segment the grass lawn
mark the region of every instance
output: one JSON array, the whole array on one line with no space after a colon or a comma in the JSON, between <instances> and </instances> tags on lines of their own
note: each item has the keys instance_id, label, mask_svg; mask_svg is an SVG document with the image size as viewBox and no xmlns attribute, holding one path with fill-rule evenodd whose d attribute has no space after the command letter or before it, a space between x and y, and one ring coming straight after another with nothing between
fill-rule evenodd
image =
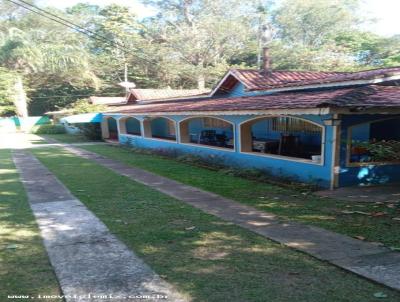
<instances>
[{"instance_id":1,"label":"grass lawn","mask_svg":"<svg viewBox=\"0 0 400 302\"><path fill-rule=\"evenodd\" d=\"M37 135L31 134L29 137L29 142L34 145L41 144L48 144L48 143L44 138Z\"/></svg>"},{"instance_id":2,"label":"grass lawn","mask_svg":"<svg viewBox=\"0 0 400 302\"><path fill-rule=\"evenodd\" d=\"M89 140L84 136L79 134L74 135L68 134L45 134L41 135L37 135L44 138L48 138L56 140L61 143L78 143L87 142L91 141Z\"/></svg>"},{"instance_id":3,"label":"grass lawn","mask_svg":"<svg viewBox=\"0 0 400 302\"><path fill-rule=\"evenodd\" d=\"M35 297L39 295L60 295L59 286L47 256L40 237L38 228L28 204L24 189L18 177L19 177L11 158L11 152L7 150L0 150L0 301L23 301L23 299L8 299L7 295L29 295ZM28 301L44 301L40 299L35 298ZM61 301L63 300L47 299L45 301Z\"/></svg>"},{"instance_id":4,"label":"grass lawn","mask_svg":"<svg viewBox=\"0 0 400 302\"><path fill-rule=\"evenodd\" d=\"M380 242L392 248L400 248L400 221L391 219L395 217L400 217L400 203L391 205L360 202L346 202L319 197L312 194L304 195L296 191L274 185L253 181L225 174L221 172L214 171L154 155L141 154L128 149L116 146L99 145L95 146L86 146L82 148L158 174L223 196L268 212L274 213L285 219L293 220L322 227L333 231L351 236L363 236L367 241ZM381 216L374 216L359 214L346 214L346 211L354 211L376 213L383 212L388 214Z\"/></svg>"},{"instance_id":5,"label":"grass lawn","mask_svg":"<svg viewBox=\"0 0 400 302\"><path fill-rule=\"evenodd\" d=\"M305 301L309 302L368 301L379 301L373 294L382 291L389 296L384 301L399 301L400 293L390 290L323 262L270 241L251 232L207 214L197 209L113 172L91 161L77 157L59 148L33 149L32 153L45 165L83 202L107 225L109 229L123 241L160 275L183 292L191 296L194 301Z\"/></svg>"}]
</instances>

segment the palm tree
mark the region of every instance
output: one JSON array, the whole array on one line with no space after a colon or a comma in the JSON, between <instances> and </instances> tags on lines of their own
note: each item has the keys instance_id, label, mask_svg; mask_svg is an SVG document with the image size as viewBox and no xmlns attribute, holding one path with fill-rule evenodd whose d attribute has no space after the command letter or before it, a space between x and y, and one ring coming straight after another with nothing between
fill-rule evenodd
<instances>
[{"instance_id":1,"label":"palm tree","mask_svg":"<svg viewBox=\"0 0 400 302\"><path fill-rule=\"evenodd\" d=\"M60 38L59 33L33 29L26 32L14 27L1 32L0 30L0 65L6 68L14 73L14 102L18 116L24 117L28 116L26 90L24 86L24 79L28 80L44 77L48 81L52 76L62 78L69 83L86 81L92 86L96 88L99 86L98 79L91 70L89 63L90 59L89 55L80 42L72 36L72 41L67 41L65 34Z\"/></svg>"}]
</instances>

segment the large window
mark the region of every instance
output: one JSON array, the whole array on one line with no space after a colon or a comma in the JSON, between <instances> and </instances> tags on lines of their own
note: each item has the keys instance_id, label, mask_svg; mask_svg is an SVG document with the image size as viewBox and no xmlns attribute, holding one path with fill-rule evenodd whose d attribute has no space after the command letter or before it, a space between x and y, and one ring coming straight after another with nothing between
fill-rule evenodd
<instances>
[{"instance_id":1,"label":"large window","mask_svg":"<svg viewBox=\"0 0 400 302\"><path fill-rule=\"evenodd\" d=\"M176 122L168 118L162 117L156 117L158 118L153 118L144 120L143 124L144 124L145 137L157 138L160 139L171 140L175 141L176 139Z\"/></svg>"},{"instance_id":2,"label":"large window","mask_svg":"<svg viewBox=\"0 0 400 302\"><path fill-rule=\"evenodd\" d=\"M400 117L388 119L366 123L350 127L349 130L349 163L377 163L400 162Z\"/></svg>"},{"instance_id":3,"label":"large window","mask_svg":"<svg viewBox=\"0 0 400 302\"><path fill-rule=\"evenodd\" d=\"M224 120L218 118L210 117L195 117L182 121L180 124L180 142L194 144L210 146L222 148L233 149L234 147L234 132L232 124Z\"/></svg>"},{"instance_id":4,"label":"large window","mask_svg":"<svg viewBox=\"0 0 400 302\"><path fill-rule=\"evenodd\" d=\"M307 120L294 117L281 116L279 117L268 117L260 118L246 122L241 125L241 152L276 155L309 160L318 163L322 163L323 127Z\"/></svg>"}]
</instances>

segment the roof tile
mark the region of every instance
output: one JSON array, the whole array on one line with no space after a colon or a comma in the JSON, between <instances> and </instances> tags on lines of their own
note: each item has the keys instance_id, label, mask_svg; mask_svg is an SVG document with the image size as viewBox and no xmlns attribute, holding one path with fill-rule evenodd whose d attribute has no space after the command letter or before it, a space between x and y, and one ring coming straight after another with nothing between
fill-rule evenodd
<instances>
[{"instance_id":1,"label":"roof tile","mask_svg":"<svg viewBox=\"0 0 400 302\"><path fill-rule=\"evenodd\" d=\"M136 101L145 101L166 100L176 98L198 96L205 94L207 94L211 91L208 89L201 89L203 90L197 89L131 89L130 94L128 98L129 102Z\"/></svg>"},{"instance_id":2,"label":"roof tile","mask_svg":"<svg viewBox=\"0 0 400 302\"><path fill-rule=\"evenodd\" d=\"M400 108L400 87L392 86L385 86L371 85L362 87L335 89L319 91L299 92L285 92L259 96L240 97L230 98L212 98L192 99L158 102L150 104L139 104L115 107L111 112L139 114L166 112L182 112L205 111L252 111L278 109L305 109L331 107L362 107L366 108L375 107L391 107Z\"/></svg>"},{"instance_id":3,"label":"roof tile","mask_svg":"<svg viewBox=\"0 0 400 302\"><path fill-rule=\"evenodd\" d=\"M384 68L368 70L356 72L322 72L300 71L274 71L270 73L263 73L258 70L242 69L231 69L231 73L246 86L248 90L266 90L275 88L292 87L311 85L335 83L360 80L371 80L396 75L400 75L400 67L390 67L388 68Z\"/></svg>"}]
</instances>

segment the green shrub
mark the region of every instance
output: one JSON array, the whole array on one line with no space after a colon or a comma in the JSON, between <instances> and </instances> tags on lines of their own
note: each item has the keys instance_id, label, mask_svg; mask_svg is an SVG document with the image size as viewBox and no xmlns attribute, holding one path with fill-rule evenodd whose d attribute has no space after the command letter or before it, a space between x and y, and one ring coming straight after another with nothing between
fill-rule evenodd
<instances>
[{"instance_id":1,"label":"green shrub","mask_svg":"<svg viewBox=\"0 0 400 302\"><path fill-rule=\"evenodd\" d=\"M43 125L37 126L32 129L32 132L36 134L62 134L66 133L66 131L63 125L58 125L47 124Z\"/></svg>"},{"instance_id":2,"label":"green shrub","mask_svg":"<svg viewBox=\"0 0 400 302\"><path fill-rule=\"evenodd\" d=\"M81 99L71 104L68 108L72 114L77 114L90 113L101 112L106 110L108 108L104 105L98 105L90 104L88 99Z\"/></svg>"},{"instance_id":3,"label":"green shrub","mask_svg":"<svg viewBox=\"0 0 400 302\"><path fill-rule=\"evenodd\" d=\"M400 161L400 142L395 140L383 140L381 141L373 141L365 142L353 141L352 143L353 147L355 147L363 149L369 157L367 161L372 162L391 162Z\"/></svg>"},{"instance_id":4,"label":"green shrub","mask_svg":"<svg viewBox=\"0 0 400 302\"><path fill-rule=\"evenodd\" d=\"M188 154L174 148L166 149L158 149L138 148L132 143L128 141L124 149L130 152L148 155L156 155L162 157L176 160L176 161L203 168L210 170L217 171L224 174L261 182L287 187L291 189L299 190L301 193L315 191L321 188L320 184L321 180L319 179L310 179L310 183L304 183L291 176L286 176L281 171L280 175L272 174L266 170L252 168L248 169L237 166L231 166L224 164L226 161L223 156L210 155L205 157L203 156Z\"/></svg>"},{"instance_id":5,"label":"green shrub","mask_svg":"<svg viewBox=\"0 0 400 302\"><path fill-rule=\"evenodd\" d=\"M82 134L89 140L97 141L102 139L101 131L101 127L99 123L80 123L75 125L80 129Z\"/></svg>"}]
</instances>

